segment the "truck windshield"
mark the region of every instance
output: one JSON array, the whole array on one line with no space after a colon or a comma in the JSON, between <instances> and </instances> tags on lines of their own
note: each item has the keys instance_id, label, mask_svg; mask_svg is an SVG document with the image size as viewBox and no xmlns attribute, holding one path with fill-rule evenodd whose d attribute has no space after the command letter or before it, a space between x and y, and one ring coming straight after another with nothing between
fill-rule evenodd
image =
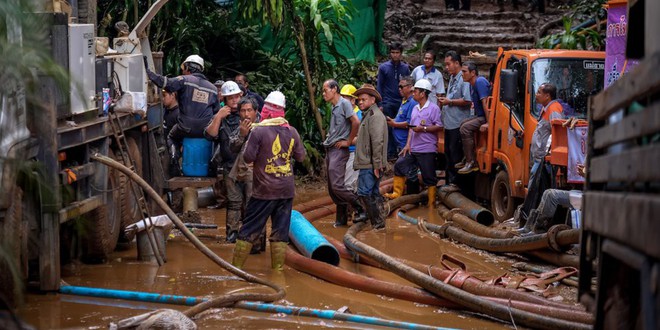
<instances>
[{"instance_id":1,"label":"truck windshield","mask_svg":"<svg viewBox=\"0 0 660 330\"><path fill-rule=\"evenodd\" d=\"M532 113L537 119L542 106L536 102L535 94L542 83L551 83L557 87L557 99L562 105L565 117L571 117L586 118L588 97L597 93L603 88L604 82L604 61L601 59L537 59L532 63L531 78L533 88L531 95Z\"/></svg>"}]
</instances>

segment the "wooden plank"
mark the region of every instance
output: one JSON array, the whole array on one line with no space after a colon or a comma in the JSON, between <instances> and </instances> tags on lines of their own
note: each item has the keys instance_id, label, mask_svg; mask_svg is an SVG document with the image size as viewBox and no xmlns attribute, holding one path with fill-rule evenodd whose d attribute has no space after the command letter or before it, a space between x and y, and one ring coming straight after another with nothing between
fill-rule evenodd
<instances>
[{"instance_id":1,"label":"wooden plank","mask_svg":"<svg viewBox=\"0 0 660 330\"><path fill-rule=\"evenodd\" d=\"M658 164L660 164L660 145L655 144L645 146L632 149L616 154L606 155L592 158L589 170L590 174L589 179L591 183L603 183L615 181L624 182L639 182L660 181L660 170L658 170Z\"/></svg>"},{"instance_id":2,"label":"wooden plank","mask_svg":"<svg viewBox=\"0 0 660 330\"><path fill-rule=\"evenodd\" d=\"M584 208L584 220L583 229L597 233L602 236L611 238L655 258L660 260L660 241L657 236L660 231L660 221L656 218L660 212L660 196L650 194L603 192L589 191L585 193Z\"/></svg>"},{"instance_id":3,"label":"wooden plank","mask_svg":"<svg viewBox=\"0 0 660 330\"><path fill-rule=\"evenodd\" d=\"M630 115L626 117L621 121L595 130L594 141L595 148L603 148L619 142L638 137L660 132L660 102L656 102L642 111Z\"/></svg>"},{"instance_id":4,"label":"wooden plank","mask_svg":"<svg viewBox=\"0 0 660 330\"><path fill-rule=\"evenodd\" d=\"M646 58L630 72L624 75L612 85L599 94L593 97L591 115L594 120L603 120L619 109L626 106L633 101L660 90L660 76L657 71L660 66L660 52L656 52Z\"/></svg>"},{"instance_id":5,"label":"wooden plank","mask_svg":"<svg viewBox=\"0 0 660 330\"><path fill-rule=\"evenodd\" d=\"M102 195L97 195L81 201L75 202L59 211L59 223L61 224L80 216L93 210L97 208L103 204L103 199Z\"/></svg>"}]
</instances>

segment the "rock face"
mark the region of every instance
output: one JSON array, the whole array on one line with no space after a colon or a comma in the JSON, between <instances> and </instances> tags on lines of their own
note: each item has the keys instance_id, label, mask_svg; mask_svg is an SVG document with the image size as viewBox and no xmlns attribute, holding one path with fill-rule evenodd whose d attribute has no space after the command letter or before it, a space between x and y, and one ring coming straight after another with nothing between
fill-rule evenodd
<instances>
[{"instance_id":1,"label":"rock face","mask_svg":"<svg viewBox=\"0 0 660 330\"><path fill-rule=\"evenodd\" d=\"M384 37L386 42L397 41L404 43L405 50L417 47L428 34L428 40L423 49L434 49L439 55L451 49L458 51L462 55L468 55L469 51L492 55L501 47L508 49L528 49L533 48L536 42L538 32L545 23L556 20L561 17L562 12L552 9L542 16L537 13L527 13L522 10L512 12L507 0L507 11L500 13L495 12L498 7L493 2L473 0L472 11L445 11L444 2L436 0L428 0L424 2L405 0L388 1L388 10L386 14ZM415 58L411 62L420 61ZM437 60L441 62L441 55Z\"/></svg>"}]
</instances>

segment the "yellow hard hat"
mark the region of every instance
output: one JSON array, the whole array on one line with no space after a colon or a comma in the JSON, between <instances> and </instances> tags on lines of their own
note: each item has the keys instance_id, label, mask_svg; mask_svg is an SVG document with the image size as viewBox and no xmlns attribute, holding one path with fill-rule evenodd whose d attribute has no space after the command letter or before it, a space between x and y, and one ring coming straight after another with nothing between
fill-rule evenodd
<instances>
[{"instance_id":1,"label":"yellow hard hat","mask_svg":"<svg viewBox=\"0 0 660 330\"><path fill-rule=\"evenodd\" d=\"M354 85L350 84L346 84L341 88L340 95L345 96L346 96L357 98L353 95L357 89Z\"/></svg>"}]
</instances>

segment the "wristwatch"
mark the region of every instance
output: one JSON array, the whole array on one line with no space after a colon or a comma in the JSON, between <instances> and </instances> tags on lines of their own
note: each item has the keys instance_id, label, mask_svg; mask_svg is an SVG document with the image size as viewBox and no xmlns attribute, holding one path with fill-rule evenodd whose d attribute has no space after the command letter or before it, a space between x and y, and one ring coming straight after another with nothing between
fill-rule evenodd
<instances>
[{"instance_id":1,"label":"wristwatch","mask_svg":"<svg viewBox=\"0 0 660 330\"><path fill-rule=\"evenodd\" d=\"M423 126L424 132L427 132L427 126Z\"/></svg>"}]
</instances>

